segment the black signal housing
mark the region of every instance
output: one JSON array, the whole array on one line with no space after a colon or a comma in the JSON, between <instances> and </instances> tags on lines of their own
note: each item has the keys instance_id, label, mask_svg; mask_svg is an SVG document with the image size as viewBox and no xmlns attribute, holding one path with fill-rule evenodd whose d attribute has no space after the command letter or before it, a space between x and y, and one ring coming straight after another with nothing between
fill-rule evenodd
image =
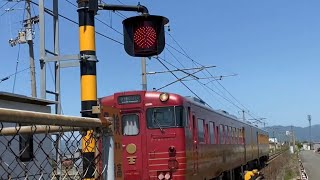
<instances>
[{"instance_id":1,"label":"black signal housing","mask_svg":"<svg viewBox=\"0 0 320 180\"><path fill-rule=\"evenodd\" d=\"M163 50L165 46L165 40L164 25L170 21L166 17L153 15L143 14L145 15L131 17L126 19L123 21L124 39L124 46L125 50L130 56L139 57L148 57L160 54Z\"/></svg>"}]
</instances>

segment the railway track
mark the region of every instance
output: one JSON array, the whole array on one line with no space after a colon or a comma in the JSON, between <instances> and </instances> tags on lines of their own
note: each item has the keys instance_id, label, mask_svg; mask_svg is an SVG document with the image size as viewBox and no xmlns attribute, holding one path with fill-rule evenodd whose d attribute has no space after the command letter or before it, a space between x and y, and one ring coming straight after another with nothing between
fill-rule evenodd
<instances>
[{"instance_id":1,"label":"railway track","mask_svg":"<svg viewBox=\"0 0 320 180\"><path fill-rule=\"evenodd\" d=\"M256 180L265 179L264 175L265 173L265 168L268 167L269 164L280 156L284 153L288 151L288 149L285 149L274 153L269 156L269 160L267 161L265 165L267 165L261 169L260 169L258 177L256 177Z\"/></svg>"},{"instance_id":2,"label":"railway track","mask_svg":"<svg viewBox=\"0 0 320 180\"><path fill-rule=\"evenodd\" d=\"M269 156L269 159L266 164L269 164L270 163L282 154L288 150L289 149L285 149L274 153Z\"/></svg>"}]
</instances>

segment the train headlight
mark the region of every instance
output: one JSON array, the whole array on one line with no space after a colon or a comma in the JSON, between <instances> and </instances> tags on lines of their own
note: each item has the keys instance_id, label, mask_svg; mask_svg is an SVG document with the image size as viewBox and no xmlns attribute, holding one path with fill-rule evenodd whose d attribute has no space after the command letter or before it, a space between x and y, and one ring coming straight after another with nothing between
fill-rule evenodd
<instances>
[{"instance_id":1,"label":"train headlight","mask_svg":"<svg viewBox=\"0 0 320 180\"><path fill-rule=\"evenodd\" d=\"M161 172L158 176L158 178L159 180L163 180L165 177L164 173Z\"/></svg>"},{"instance_id":2,"label":"train headlight","mask_svg":"<svg viewBox=\"0 0 320 180\"><path fill-rule=\"evenodd\" d=\"M164 177L166 180L169 180L171 177L170 173L168 172L167 172Z\"/></svg>"},{"instance_id":3,"label":"train headlight","mask_svg":"<svg viewBox=\"0 0 320 180\"><path fill-rule=\"evenodd\" d=\"M160 101L162 102L166 102L169 98L169 94L167 93L161 93L159 97Z\"/></svg>"}]
</instances>

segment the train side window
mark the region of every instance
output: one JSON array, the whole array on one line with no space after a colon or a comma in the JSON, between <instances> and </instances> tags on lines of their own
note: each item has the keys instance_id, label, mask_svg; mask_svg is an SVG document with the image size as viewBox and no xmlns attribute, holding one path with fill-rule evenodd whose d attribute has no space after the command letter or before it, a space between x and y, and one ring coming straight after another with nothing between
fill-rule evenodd
<instances>
[{"instance_id":1,"label":"train side window","mask_svg":"<svg viewBox=\"0 0 320 180\"><path fill-rule=\"evenodd\" d=\"M129 114L127 115L123 115L122 118L122 122L123 126L122 131L123 135L127 136L131 136L138 135L139 133L139 116L135 114Z\"/></svg>"},{"instance_id":2,"label":"train side window","mask_svg":"<svg viewBox=\"0 0 320 180\"><path fill-rule=\"evenodd\" d=\"M231 144L234 144L234 129L235 128L231 127Z\"/></svg>"},{"instance_id":3,"label":"train side window","mask_svg":"<svg viewBox=\"0 0 320 180\"><path fill-rule=\"evenodd\" d=\"M215 130L214 132L215 128L215 123L214 122L210 122L209 124L210 138L210 144L215 144Z\"/></svg>"},{"instance_id":4,"label":"train side window","mask_svg":"<svg viewBox=\"0 0 320 180\"><path fill-rule=\"evenodd\" d=\"M228 134L229 140L229 144L232 144L232 127L228 126Z\"/></svg>"},{"instance_id":5,"label":"train side window","mask_svg":"<svg viewBox=\"0 0 320 180\"><path fill-rule=\"evenodd\" d=\"M235 144L239 144L238 137L238 128L235 128Z\"/></svg>"},{"instance_id":6,"label":"train side window","mask_svg":"<svg viewBox=\"0 0 320 180\"><path fill-rule=\"evenodd\" d=\"M219 135L219 138L220 144L224 144L224 126L220 124L219 126L220 130L219 133L220 131Z\"/></svg>"},{"instance_id":7,"label":"train side window","mask_svg":"<svg viewBox=\"0 0 320 180\"><path fill-rule=\"evenodd\" d=\"M208 144L210 143L209 138L210 138L209 135L209 127L208 126L210 125L206 124L205 125L205 143Z\"/></svg>"},{"instance_id":8,"label":"train side window","mask_svg":"<svg viewBox=\"0 0 320 180\"><path fill-rule=\"evenodd\" d=\"M224 126L225 130L224 128L225 140L225 144L229 144L229 139L228 126L226 125Z\"/></svg>"},{"instance_id":9,"label":"train side window","mask_svg":"<svg viewBox=\"0 0 320 180\"><path fill-rule=\"evenodd\" d=\"M243 128L241 132L242 140L242 144L245 144L246 142L245 133L245 129Z\"/></svg>"},{"instance_id":10,"label":"train side window","mask_svg":"<svg viewBox=\"0 0 320 180\"><path fill-rule=\"evenodd\" d=\"M219 128L217 125L215 128L215 144L219 144Z\"/></svg>"},{"instance_id":11,"label":"train side window","mask_svg":"<svg viewBox=\"0 0 320 180\"><path fill-rule=\"evenodd\" d=\"M198 139L199 143L205 143L205 139L204 120L202 119L198 119Z\"/></svg>"},{"instance_id":12,"label":"train side window","mask_svg":"<svg viewBox=\"0 0 320 180\"><path fill-rule=\"evenodd\" d=\"M242 139L242 129L239 129L239 143L242 144L243 144Z\"/></svg>"},{"instance_id":13,"label":"train side window","mask_svg":"<svg viewBox=\"0 0 320 180\"><path fill-rule=\"evenodd\" d=\"M237 144L236 137L236 128L233 127L233 144Z\"/></svg>"},{"instance_id":14,"label":"train side window","mask_svg":"<svg viewBox=\"0 0 320 180\"><path fill-rule=\"evenodd\" d=\"M242 144L241 135L241 129L238 129L239 136L238 140L239 144Z\"/></svg>"}]
</instances>

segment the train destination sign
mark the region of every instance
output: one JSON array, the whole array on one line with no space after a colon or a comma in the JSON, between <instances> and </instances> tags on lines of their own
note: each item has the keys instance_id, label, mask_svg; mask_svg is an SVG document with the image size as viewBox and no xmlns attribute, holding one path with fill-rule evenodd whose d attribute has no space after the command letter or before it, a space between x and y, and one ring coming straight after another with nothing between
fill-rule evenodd
<instances>
[{"instance_id":1,"label":"train destination sign","mask_svg":"<svg viewBox=\"0 0 320 180\"><path fill-rule=\"evenodd\" d=\"M139 103L141 102L141 98L140 95L129 95L127 96L119 96L118 99L118 104L130 104Z\"/></svg>"}]
</instances>

